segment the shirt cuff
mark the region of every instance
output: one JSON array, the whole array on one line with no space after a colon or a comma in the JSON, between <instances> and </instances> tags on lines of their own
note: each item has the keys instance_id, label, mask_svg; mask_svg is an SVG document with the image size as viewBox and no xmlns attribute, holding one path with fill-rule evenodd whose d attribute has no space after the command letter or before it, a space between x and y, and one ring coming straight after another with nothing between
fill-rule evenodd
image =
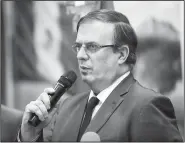
<instances>
[{"instance_id":1,"label":"shirt cuff","mask_svg":"<svg viewBox=\"0 0 185 143\"><path fill-rule=\"evenodd\" d=\"M21 140L21 130L19 129L17 137L17 141L19 142L23 142ZM33 142L37 141L38 137L39 138L41 134L40 132L36 138L31 140L31 142Z\"/></svg>"}]
</instances>

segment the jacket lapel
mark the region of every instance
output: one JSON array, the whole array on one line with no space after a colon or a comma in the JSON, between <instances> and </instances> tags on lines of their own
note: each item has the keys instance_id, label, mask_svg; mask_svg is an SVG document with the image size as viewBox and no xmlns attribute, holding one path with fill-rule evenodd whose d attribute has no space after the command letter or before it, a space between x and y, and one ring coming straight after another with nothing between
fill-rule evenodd
<instances>
[{"instance_id":1,"label":"jacket lapel","mask_svg":"<svg viewBox=\"0 0 185 143\"><path fill-rule=\"evenodd\" d=\"M90 123L85 132L91 131L96 132L98 132L104 125L113 113L117 107L121 104L124 99L123 96L124 95L129 91L129 89L131 86L135 81L132 74L128 74L130 75L124 79L113 91L108 97L103 104L95 116Z\"/></svg>"},{"instance_id":2,"label":"jacket lapel","mask_svg":"<svg viewBox=\"0 0 185 143\"><path fill-rule=\"evenodd\" d=\"M73 112L74 113L72 117L71 118L70 117L71 121L69 121L71 128L68 128L69 130L68 134L65 135L69 135L70 134L71 136L69 140L76 141L77 141L77 139L81 123L81 122L83 118L85 107L89 96L86 96L86 98L82 100L82 102L78 104L76 108Z\"/></svg>"},{"instance_id":3,"label":"jacket lapel","mask_svg":"<svg viewBox=\"0 0 185 143\"><path fill-rule=\"evenodd\" d=\"M66 112L68 113L60 116L63 116L62 119L58 119L61 121L61 120L65 120L66 122L64 124L58 124L58 125L55 130L56 132L53 137L53 141L77 141L78 134L81 123L83 116L85 107L89 96L86 93L86 95L79 99L78 104L71 107L69 107L69 109L71 108L70 112ZM69 102L69 103L67 104L72 105L74 104ZM69 119L64 119L67 118ZM60 126L62 125L62 127Z\"/></svg>"}]
</instances>

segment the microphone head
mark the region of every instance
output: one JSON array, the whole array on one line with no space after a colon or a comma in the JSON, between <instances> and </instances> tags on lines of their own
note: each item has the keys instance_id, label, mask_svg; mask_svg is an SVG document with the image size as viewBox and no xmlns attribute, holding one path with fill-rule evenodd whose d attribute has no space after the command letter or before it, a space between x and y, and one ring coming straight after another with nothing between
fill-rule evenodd
<instances>
[{"instance_id":1,"label":"microphone head","mask_svg":"<svg viewBox=\"0 0 185 143\"><path fill-rule=\"evenodd\" d=\"M70 71L65 74L67 75L64 74L63 76L67 78L71 83L74 83L76 81L77 77L74 71Z\"/></svg>"},{"instance_id":2,"label":"microphone head","mask_svg":"<svg viewBox=\"0 0 185 143\"><path fill-rule=\"evenodd\" d=\"M83 142L89 141L91 141L96 142L94 141L99 142L101 141L100 138L100 137L97 133L93 132L86 132L82 137L80 141L82 142L85 141Z\"/></svg>"},{"instance_id":3,"label":"microphone head","mask_svg":"<svg viewBox=\"0 0 185 143\"><path fill-rule=\"evenodd\" d=\"M64 85L65 87L70 88L75 81L76 81L77 77L74 71L69 71L67 72L63 75L62 75L58 81L60 83Z\"/></svg>"}]
</instances>

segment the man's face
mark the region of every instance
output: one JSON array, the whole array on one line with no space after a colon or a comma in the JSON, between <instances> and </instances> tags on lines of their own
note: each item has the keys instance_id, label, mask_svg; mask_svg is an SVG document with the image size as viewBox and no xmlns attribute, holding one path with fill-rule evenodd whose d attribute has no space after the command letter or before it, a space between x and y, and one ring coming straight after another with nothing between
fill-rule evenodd
<instances>
[{"instance_id":1,"label":"man's face","mask_svg":"<svg viewBox=\"0 0 185 143\"><path fill-rule=\"evenodd\" d=\"M110 45L114 44L113 41L114 28L113 24L100 22L101 21L89 21L91 22L86 22L80 25L77 36L76 41L76 42L81 43L85 43L80 49L77 53L77 57L79 65L79 67L83 81L87 82L87 84L91 85L95 84L99 85L100 84L110 84L117 78L118 66L118 59L120 55L118 52L114 53L112 47L109 47L101 48L95 52L88 52L85 47L84 45L87 43L92 42L96 43L100 45Z\"/></svg>"}]
</instances>

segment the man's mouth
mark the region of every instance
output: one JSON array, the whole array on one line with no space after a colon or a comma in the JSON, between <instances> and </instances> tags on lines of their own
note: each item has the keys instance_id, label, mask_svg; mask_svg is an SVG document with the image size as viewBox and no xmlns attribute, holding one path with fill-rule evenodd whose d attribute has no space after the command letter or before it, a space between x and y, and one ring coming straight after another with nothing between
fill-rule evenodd
<instances>
[{"instance_id":1,"label":"man's mouth","mask_svg":"<svg viewBox=\"0 0 185 143\"><path fill-rule=\"evenodd\" d=\"M83 66L80 66L80 68L85 69L89 69L89 67L85 66L81 65Z\"/></svg>"},{"instance_id":2,"label":"man's mouth","mask_svg":"<svg viewBox=\"0 0 185 143\"><path fill-rule=\"evenodd\" d=\"M80 70L83 72L84 71L90 70L90 68L86 66L80 66Z\"/></svg>"}]
</instances>

